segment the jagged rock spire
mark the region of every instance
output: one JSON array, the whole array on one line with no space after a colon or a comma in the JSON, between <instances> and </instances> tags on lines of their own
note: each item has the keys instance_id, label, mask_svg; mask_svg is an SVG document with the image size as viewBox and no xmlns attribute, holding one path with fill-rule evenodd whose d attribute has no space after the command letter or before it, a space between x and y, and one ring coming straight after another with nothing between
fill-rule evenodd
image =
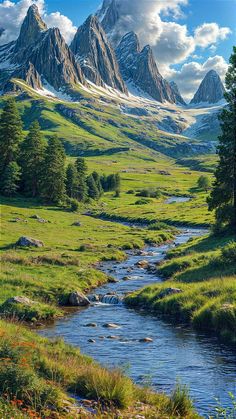
<instances>
[{"instance_id":1,"label":"jagged rock spire","mask_svg":"<svg viewBox=\"0 0 236 419\"><path fill-rule=\"evenodd\" d=\"M192 104L207 103L216 103L224 98L224 94L225 90L220 78L218 74L215 70L210 70L206 75L202 81L198 89L190 103Z\"/></svg>"},{"instance_id":2,"label":"jagged rock spire","mask_svg":"<svg viewBox=\"0 0 236 419\"><path fill-rule=\"evenodd\" d=\"M20 34L17 40L16 45L16 50L19 50L20 48L24 48L37 41L38 38L42 32L47 30L47 26L46 25L43 21L39 13L38 7L34 3L33 5L29 7L27 14L25 18L21 27Z\"/></svg>"},{"instance_id":3,"label":"jagged rock spire","mask_svg":"<svg viewBox=\"0 0 236 419\"><path fill-rule=\"evenodd\" d=\"M71 44L71 49L75 55L81 66L83 72L89 80L98 85L107 85L119 90L124 93L127 93L127 90L120 74L118 65L115 54L99 21L96 16L90 15L81 27L80 25L75 36Z\"/></svg>"}]
</instances>

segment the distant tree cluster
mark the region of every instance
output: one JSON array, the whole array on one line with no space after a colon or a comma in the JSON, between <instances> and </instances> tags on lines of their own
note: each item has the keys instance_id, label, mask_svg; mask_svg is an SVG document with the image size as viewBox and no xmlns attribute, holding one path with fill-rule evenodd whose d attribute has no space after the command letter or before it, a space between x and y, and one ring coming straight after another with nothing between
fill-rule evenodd
<instances>
[{"instance_id":1,"label":"distant tree cluster","mask_svg":"<svg viewBox=\"0 0 236 419\"><path fill-rule=\"evenodd\" d=\"M59 139L55 136L50 137L48 142L42 137L38 121L33 122L25 139L23 139L23 135L22 122L16 106L15 100L11 98L6 102L0 117L0 151L1 155L0 168L0 190L3 195L12 196L17 192L29 197L37 197L41 198L48 203L57 204L65 201L68 197L77 201L86 202L89 198L95 200L99 199L104 191L120 191L120 174L104 175L100 176L96 171L88 175L88 169L84 158L78 158L75 163L71 163L66 167L66 157L64 149Z\"/></svg>"}]
</instances>

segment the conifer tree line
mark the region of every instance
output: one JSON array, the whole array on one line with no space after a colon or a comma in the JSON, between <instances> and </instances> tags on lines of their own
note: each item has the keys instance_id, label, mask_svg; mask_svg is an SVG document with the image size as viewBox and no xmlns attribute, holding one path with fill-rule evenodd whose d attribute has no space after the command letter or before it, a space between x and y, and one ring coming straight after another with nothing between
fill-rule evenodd
<instances>
[{"instance_id":1,"label":"conifer tree line","mask_svg":"<svg viewBox=\"0 0 236 419\"><path fill-rule=\"evenodd\" d=\"M65 152L60 140L55 136L51 136L47 142L42 136L40 126L38 121L34 121L30 127L28 135L23 139L23 128L21 119L14 99L11 98L6 101L0 116L0 153L1 157L0 166L0 191L3 195L12 196L17 192L29 197L38 197L42 199L47 203L57 204L65 202L69 198L75 199L81 202L85 202L89 199L96 200L100 198L104 191L120 191L120 174L103 175L101 177L96 171L88 175L88 169L84 158L77 158L76 163L71 163L66 167L66 157Z\"/></svg>"}]
</instances>

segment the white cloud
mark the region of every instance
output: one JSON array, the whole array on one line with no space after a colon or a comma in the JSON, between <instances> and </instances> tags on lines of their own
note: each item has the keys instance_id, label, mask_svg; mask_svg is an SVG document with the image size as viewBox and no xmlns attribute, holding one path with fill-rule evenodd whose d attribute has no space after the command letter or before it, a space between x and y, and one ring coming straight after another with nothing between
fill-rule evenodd
<instances>
[{"instance_id":1,"label":"white cloud","mask_svg":"<svg viewBox=\"0 0 236 419\"><path fill-rule=\"evenodd\" d=\"M226 39L227 37L231 32L231 30L227 27L221 27L216 23L205 23L200 26L197 27L194 32L194 37L195 43L196 45L204 48L210 45L217 43L218 41Z\"/></svg>"},{"instance_id":2,"label":"white cloud","mask_svg":"<svg viewBox=\"0 0 236 419\"><path fill-rule=\"evenodd\" d=\"M59 12L55 12L48 15L44 15L43 18L48 27L57 27L59 28L61 33L68 44L71 42L75 34L77 29L69 18L63 15Z\"/></svg>"},{"instance_id":3,"label":"white cloud","mask_svg":"<svg viewBox=\"0 0 236 419\"><path fill-rule=\"evenodd\" d=\"M21 25L29 7L33 4L37 5L44 21L47 23L48 27L53 27L55 26L59 28L66 41L69 43L74 35L76 31L76 29L73 25L70 19L63 15L58 12L47 14L45 8L45 0L20 0L15 3L8 0L4 0L0 5L0 28L4 28L4 31L0 38L0 45L7 43L14 40L18 37Z\"/></svg>"},{"instance_id":4,"label":"white cloud","mask_svg":"<svg viewBox=\"0 0 236 419\"><path fill-rule=\"evenodd\" d=\"M218 73L223 81L227 70L228 66L226 62L222 56L216 55L209 58L201 64L195 61L190 62L184 64L180 70L172 70L169 75L169 79L173 80L177 83L181 93L186 100L191 99L198 88L202 80L209 70L214 69Z\"/></svg>"}]
</instances>

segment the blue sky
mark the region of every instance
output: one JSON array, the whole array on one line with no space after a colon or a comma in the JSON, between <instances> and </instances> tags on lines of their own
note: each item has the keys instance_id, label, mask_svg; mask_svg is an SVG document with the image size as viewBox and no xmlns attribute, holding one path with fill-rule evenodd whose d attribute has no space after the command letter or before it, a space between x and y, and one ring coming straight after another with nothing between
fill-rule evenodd
<instances>
[{"instance_id":1,"label":"blue sky","mask_svg":"<svg viewBox=\"0 0 236 419\"><path fill-rule=\"evenodd\" d=\"M227 69L227 63L236 39L236 0L115 0L119 5L121 27L124 33L133 30L138 34L142 46L151 44L160 71L165 78L175 81L186 99L190 98L207 72L211 69L215 69L223 80ZM0 0L0 26L6 30L0 38L0 44L4 44L17 38L23 19L30 4L36 3L48 27L58 26L67 42L70 43L78 26L84 22L88 15L96 12L102 0Z\"/></svg>"}]
</instances>

